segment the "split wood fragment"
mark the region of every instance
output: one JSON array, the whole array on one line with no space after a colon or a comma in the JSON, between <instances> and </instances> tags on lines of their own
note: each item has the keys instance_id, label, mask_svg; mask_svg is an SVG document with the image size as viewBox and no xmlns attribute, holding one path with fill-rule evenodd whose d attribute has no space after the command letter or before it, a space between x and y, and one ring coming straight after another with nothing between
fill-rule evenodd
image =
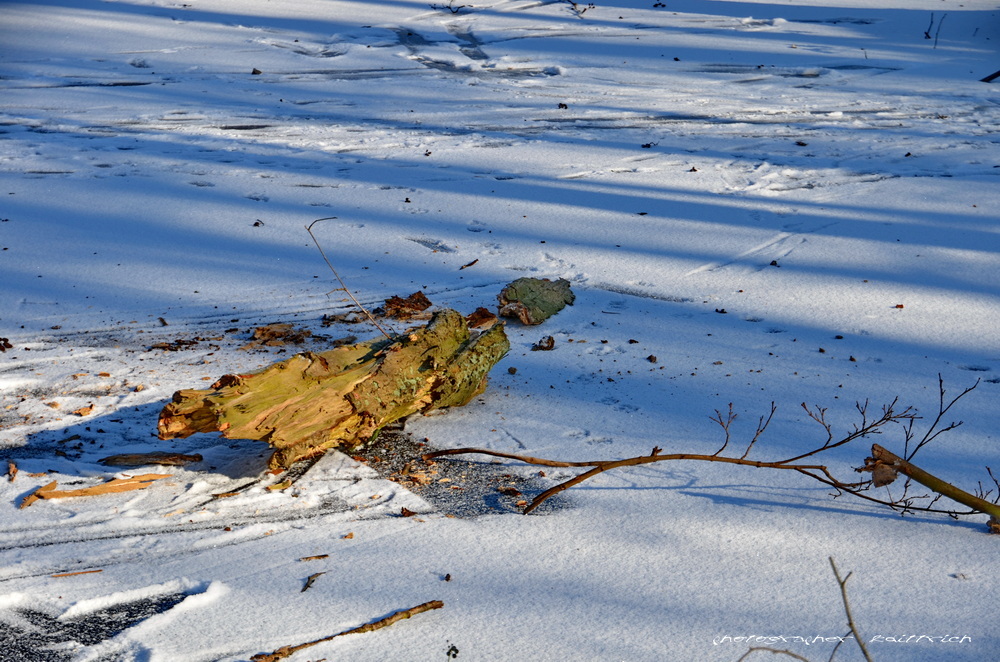
<instances>
[{"instance_id":1,"label":"split wood fragment","mask_svg":"<svg viewBox=\"0 0 1000 662\"><path fill-rule=\"evenodd\" d=\"M323 572L318 572L310 575L306 580L300 592L304 592L311 588L314 583L318 578L327 573Z\"/></svg>"},{"instance_id":2,"label":"split wood fragment","mask_svg":"<svg viewBox=\"0 0 1000 662\"><path fill-rule=\"evenodd\" d=\"M199 432L220 431L226 438L262 440L275 449L268 463L271 470L287 469L295 462L335 448L349 450L370 441L384 425L413 414L466 404L485 389L488 372L510 349L503 325L497 324L474 338L463 315L453 310L439 310L425 326L387 340L379 339L318 353L304 352L252 374L222 376L209 390L179 390L160 414L158 428L160 439L184 438Z\"/></svg>"},{"instance_id":3,"label":"split wood fragment","mask_svg":"<svg viewBox=\"0 0 1000 662\"><path fill-rule=\"evenodd\" d=\"M288 657L302 649L335 639L335 638L352 634L372 632L389 626L399 621L424 612L441 608L445 605L441 600L433 600L408 609L398 611L386 617L365 625L333 635L301 644L290 646L284 646L270 653L257 654L251 657L252 662L275 662Z\"/></svg>"},{"instance_id":4,"label":"split wood fragment","mask_svg":"<svg viewBox=\"0 0 1000 662\"><path fill-rule=\"evenodd\" d=\"M93 496L137 490L147 488L156 480L172 477L172 474L145 474L124 478L117 478L95 486L71 490L57 490L58 482L53 481L37 489L26 497L21 503L20 508L25 508L40 499L52 499Z\"/></svg>"},{"instance_id":5,"label":"split wood fragment","mask_svg":"<svg viewBox=\"0 0 1000 662\"><path fill-rule=\"evenodd\" d=\"M89 574L94 574L103 572L103 569L95 569L91 570L81 571L62 573L56 574L51 575L52 578L62 578L75 576Z\"/></svg>"}]
</instances>

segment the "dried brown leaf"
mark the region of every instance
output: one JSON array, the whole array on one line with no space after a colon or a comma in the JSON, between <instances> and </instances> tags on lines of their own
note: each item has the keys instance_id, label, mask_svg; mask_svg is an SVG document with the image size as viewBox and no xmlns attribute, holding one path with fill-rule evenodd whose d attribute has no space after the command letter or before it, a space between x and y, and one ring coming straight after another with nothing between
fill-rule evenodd
<instances>
[{"instance_id":1,"label":"dried brown leaf","mask_svg":"<svg viewBox=\"0 0 1000 662\"><path fill-rule=\"evenodd\" d=\"M498 318L494 313L483 307L479 307L472 313L466 317L468 326L472 328L479 328L491 326L497 322Z\"/></svg>"},{"instance_id":2,"label":"dried brown leaf","mask_svg":"<svg viewBox=\"0 0 1000 662\"><path fill-rule=\"evenodd\" d=\"M898 475L897 470L891 466L883 463L876 463L872 470L872 482L875 487L880 487L888 485L895 481Z\"/></svg>"},{"instance_id":3,"label":"dried brown leaf","mask_svg":"<svg viewBox=\"0 0 1000 662\"><path fill-rule=\"evenodd\" d=\"M431 307L432 303L420 290L410 295L404 299L398 296L391 297L385 300L384 311L385 316L398 319L409 319Z\"/></svg>"},{"instance_id":4,"label":"dried brown leaf","mask_svg":"<svg viewBox=\"0 0 1000 662\"><path fill-rule=\"evenodd\" d=\"M289 323L276 323L255 328L250 342L239 348L243 350L274 346L283 346L287 344L303 344L313 333L307 329L296 329Z\"/></svg>"}]
</instances>

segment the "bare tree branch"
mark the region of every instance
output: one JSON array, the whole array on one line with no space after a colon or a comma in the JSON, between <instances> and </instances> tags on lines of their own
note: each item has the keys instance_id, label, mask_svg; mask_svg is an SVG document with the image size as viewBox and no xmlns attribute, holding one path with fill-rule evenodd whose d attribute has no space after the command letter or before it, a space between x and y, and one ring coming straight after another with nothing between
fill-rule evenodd
<instances>
[{"instance_id":1,"label":"bare tree branch","mask_svg":"<svg viewBox=\"0 0 1000 662\"><path fill-rule=\"evenodd\" d=\"M787 649L778 649L770 647L750 647L746 653L737 660L737 662L742 662L750 657L754 652L761 651L766 651L778 655L784 655L803 662L810 662L810 660Z\"/></svg>"},{"instance_id":2,"label":"bare tree branch","mask_svg":"<svg viewBox=\"0 0 1000 662\"><path fill-rule=\"evenodd\" d=\"M717 408L715 411L715 417L710 417L710 419L716 422L722 427L725 436L723 445L712 455L719 455L726 449L730 441L730 425L734 422L738 415L733 412L733 403L729 403L727 415L725 421L721 412Z\"/></svg>"},{"instance_id":3,"label":"bare tree branch","mask_svg":"<svg viewBox=\"0 0 1000 662\"><path fill-rule=\"evenodd\" d=\"M326 217L315 220L305 227L328 267L340 283L343 291L347 294L354 303L365 315L372 324L387 338L391 341L394 338L378 323L374 317L355 297L331 263L318 240L312 230L313 226L323 221L336 219L338 217Z\"/></svg>"},{"instance_id":4,"label":"bare tree branch","mask_svg":"<svg viewBox=\"0 0 1000 662\"><path fill-rule=\"evenodd\" d=\"M849 627L864 657L867 662L872 662L872 659L868 651L853 619L846 589L846 584L852 573L849 572L846 576L842 578L834 561L833 557L829 557L830 564L839 585L845 613L847 617Z\"/></svg>"},{"instance_id":5,"label":"bare tree branch","mask_svg":"<svg viewBox=\"0 0 1000 662\"><path fill-rule=\"evenodd\" d=\"M854 471L872 473L871 481L849 482L836 477L824 464L800 464L801 460L880 432L889 424L903 424L906 438L911 438L913 421L918 418L915 408L907 407L898 412L898 398L883 407L879 416L873 419L868 401L855 404L862 421L836 442L831 423L827 421L825 408L802 405L810 419L819 424L826 434L826 439L816 448L796 456L776 461L748 460L747 455L766 430L776 411L776 406L772 402L770 414L760 417L755 433L742 457L731 457L720 454L729 446L730 426L736 417L731 404L726 414L717 410L711 419L723 429L726 439L721 448L711 455L686 453L663 454L659 447L655 447L650 454L626 459L565 462L476 448L460 448L427 453L422 457L426 461L454 454L478 454L510 459L529 464L554 467L585 467L589 469L539 494L523 511L527 515L550 497L611 469L667 461L697 461L726 463L759 468L794 471L834 488L834 497L845 493L891 508L903 514L914 512L941 513L955 518L982 512L1000 522L1000 494L993 503L962 490L934 476L876 444L872 446L872 457L867 458L864 466ZM887 487L901 473L937 493L927 506L917 505L918 500L931 499L930 495L913 496L908 493L909 479L901 497L879 498L868 493L872 487ZM945 404L943 382L939 382L942 395L939 414L920 445L924 445L946 431L954 429L955 424L934 431L942 416L960 399L973 390L975 385ZM942 495L971 509L966 511L935 507L936 502ZM1000 491L1000 482L994 481Z\"/></svg>"},{"instance_id":6,"label":"bare tree branch","mask_svg":"<svg viewBox=\"0 0 1000 662\"><path fill-rule=\"evenodd\" d=\"M910 453L905 447L903 457L909 461L924 446L932 441L941 434L954 429L962 425L963 421L952 422L940 429L937 428L945 414L950 410L953 405L979 385L980 379L972 386L967 388L961 393L945 405L945 400L946 392L942 376L938 374L939 388L939 410L936 417L922 439Z\"/></svg>"}]
</instances>

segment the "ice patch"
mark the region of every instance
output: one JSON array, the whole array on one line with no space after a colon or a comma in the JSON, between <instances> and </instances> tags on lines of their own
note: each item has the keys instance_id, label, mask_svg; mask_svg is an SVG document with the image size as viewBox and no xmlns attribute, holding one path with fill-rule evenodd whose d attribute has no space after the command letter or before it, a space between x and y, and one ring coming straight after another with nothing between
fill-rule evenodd
<instances>
[{"instance_id":1,"label":"ice patch","mask_svg":"<svg viewBox=\"0 0 1000 662\"><path fill-rule=\"evenodd\" d=\"M166 595L184 593L201 593L209 588L203 583L190 581L190 580L179 579L160 584L124 591L117 592L104 596L81 600L72 606L59 616L59 620L72 620L102 610L122 604Z\"/></svg>"}]
</instances>

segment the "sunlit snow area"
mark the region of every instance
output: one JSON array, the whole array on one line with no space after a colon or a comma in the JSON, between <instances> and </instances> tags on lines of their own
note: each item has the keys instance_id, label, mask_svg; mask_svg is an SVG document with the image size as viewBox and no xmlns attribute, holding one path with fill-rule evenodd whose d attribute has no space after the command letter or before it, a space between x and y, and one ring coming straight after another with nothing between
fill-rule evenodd
<instances>
[{"instance_id":1,"label":"sunlit snow area","mask_svg":"<svg viewBox=\"0 0 1000 662\"><path fill-rule=\"evenodd\" d=\"M406 480L402 467L426 450L470 447L562 461L613 460L662 453L713 454L729 435L725 456L740 458L774 404L773 418L745 457L762 461L794 457L827 441L819 410L838 440L861 422L858 407L915 406L917 440L951 399L973 386L942 418L939 428L962 422L921 448L913 463L969 492L995 500L1000 476L1000 77L1000 0L596 0L593 4L554 0L44 0L0 3L0 460L0 659L12 662L232 662L327 637L436 599L444 606L374 631L330 639L290 655L289 661L725 661L798 658L842 661L861 660L829 558L844 576L854 622L872 659L882 662L997 660L1000 537L988 533L987 516L894 511L790 471L699 461L664 461L603 472L522 515L524 502L580 472L473 454L440 459L427 481ZM379 335L357 312L305 228L322 217L312 230L337 272L366 309L420 290L440 309L495 309L502 286L524 276L569 280L577 300L538 327L507 320L511 351L491 372L488 389L467 405L408 420L362 453L331 452L286 476L267 474L268 444L207 434L158 440L157 415L178 389L208 389L221 375L249 373L300 352ZM857 482L873 441L903 455L906 427L889 424L880 433L809 458ZM40 486L81 489L146 472L167 475L141 491L22 503ZM202 456L188 464L123 468L100 463L109 455L158 451ZM295 343L253 343L253 329L276 323L302 331ZM903 494L900 481L864 493L890 502ZM552 351L531 351L543 336L553 336ZM968 510L942 498L934 508Z\"/></svg>"}]
</instances>

